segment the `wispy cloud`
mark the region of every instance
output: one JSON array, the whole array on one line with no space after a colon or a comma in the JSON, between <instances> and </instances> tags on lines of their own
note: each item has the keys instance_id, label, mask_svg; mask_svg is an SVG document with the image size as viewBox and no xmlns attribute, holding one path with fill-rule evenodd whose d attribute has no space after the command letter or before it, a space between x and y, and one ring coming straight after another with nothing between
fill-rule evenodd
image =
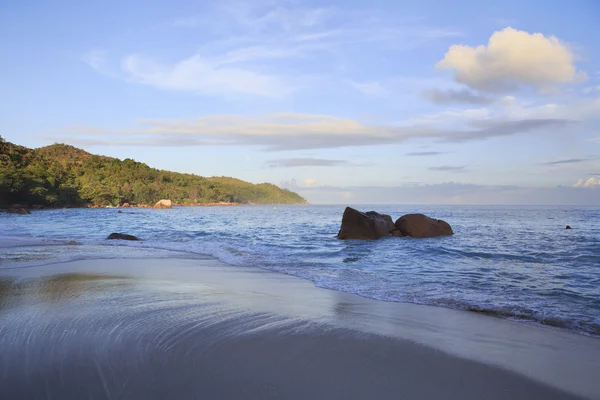
<instances>
[{"instance_id":1,"label":"wispy cloud","mask_svg":"<svg viewBox=\"0 0 600 400\"><path fill-rule=\"evenodd\" d=\"M429 167L428 169L432 171L451 172L462 172L464 171L466 167L464 166L453 166L443 165L441 166L437 166Z\"/></svg>"},{"instance_id":2,"label":"wispy cloud","mask_svg":"<svg viewBox=\"0 0 600 400\"><path fill-rule=\"evenodd\" d=\"M107 51L99 49L95 49L87 52L82 55L81 60L88 65L94 69L99 71L102 70L107 58Z\"/></svg>"},{"instance_id":3,"label":"wispy cloud","mask_svg":"<svg viewBox=\"0 0 600 400\"><path fill-rule=\"evenodd\" d=\"M434 156L444 154L446 153L435 151L424 151L422 152L410 152L405 154L405 155L410 156Z\"/></svg>"},{"instance_id":4,"label":"wispy cloud","mask_svg":"<svg viewBox=\"0 0 600 400\"><path fill-rule=\"evenodd\" d=\"M219 64L214 61L206 60L197 55L187 59L180 61L173 65L163 65L137 55L130 55L123 60L122 67L127 77L134 82L154 86L161 89L187 91L215 95L228 95L234 93L271 97L281 97L289 93L293 89L284 83L280 78L259 73L251 70L224 66L232 63L231 61Z\"/></svg>"},{"instance_id":5,"label":"wispy cloud","mask_svg":"<svg viewBox=\"0 0 600 400\"><path fill-rule=\"evenodd\" d=\"M283 113L251 117L234 115L208 116L186 120L139 120L137 128L116 130L82 127L74 127L63 131L60 139L75 143L80 138L86 137L97 140L104 140L107 144L118 145L125 141L137 140L148 145L156 145L157 141L173 146L192 145L197 139L201 144L208 143L215 145L248 145L259 146L269 150L295 150L384 145L404 142L410 140L426 139L445 143L462 143L535 131L539 129L557 129L573 122L559 119L497 120L486 120L468 121L463 127L455 129L445 129L429 125L371 125L355 120L325 115Z\"/></svg>"},{"instance_id":6,"label":"wispy cloud","mask_svg":"<svg viewBox=\"0 0 600 400\"><path fill-rule=\"evenodd\" d=\"M588 161L588 159L576 158L572 159L566 159L553 161L540 163L540 165L552 165L571 164L579 163L583 162Z\"/></svg>"},{"instance_id":7,"label":"wispy cloud","mask_svg":"<svg viewBox=\"0 0 600 400\"><path fill-rule=\"evenodd\" d=\"M441 105L461 103L477 105L487 105L493 103L494 99L477 94L467 89L457 90L444 90L434 89L432 90L425 90L422 95L428 100L435 104Z\"/></svg>"},{"instance_id":8,"label":"wispy cloud","mask_svg":"<svg viewBox=\"0 0 600 400\"><path fill-rule=\"evenodd\" d=\"M100 64L111 64L112 76L120 78L127 82L152 86L158 89L194 92L206 95L231 97L236 94L280 98L295 92L301 87L305 89L310 85L297 84L299 80L317 76L331 77L339 64L356 62L357 54L392 48L398 50L462 34L455 29L429 26L422 22L410 21L400 24L398 18L375 11L356 10L351 8L311 7L296 2L233 2L225 1L201 6L205 10L197 15L183 16L172 21L172 30L190 29L199 38L197 51L190 54L172 54L168 57L142 52L124 55L117 60L90 53L83 60L93 68L101 72ZM374 86L358 83L356 87L366 93L379 90Z\"/></svg>"},{"instance_id":9,"label":"wispy cloud","mask_svg":"<svg viewBox=\"0 0 600 400\"><path fill-rule=\"evenodd\" d=\"M312 158L288 158L286 159L272 160L267 162L266 165L271 168L281 168L304 167L331 167L342 166L355 165L345 160L326 159Z\"/></svg>"},{"instance_id":10,"label":"wispy cloud","mask_svg":"<svg viewBox=\"0 0 600 400\"><path fill-rule=\"evenodd\" d=\"M349 83L352 87L365 95L369 96L378 97L386 97L391 94L390 89L385 86L380 82L372 81L374 82L355 82L353 81Z\"/></svg>"}]
</instances>

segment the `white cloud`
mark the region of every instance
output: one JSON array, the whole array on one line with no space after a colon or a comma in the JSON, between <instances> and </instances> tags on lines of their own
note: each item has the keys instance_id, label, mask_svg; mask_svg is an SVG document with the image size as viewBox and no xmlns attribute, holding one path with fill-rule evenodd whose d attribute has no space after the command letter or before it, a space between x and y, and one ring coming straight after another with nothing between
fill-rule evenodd
<instances>
[{"instance_id":1,"label":"white cloud","mask_svg":"<svg viewBox=\"0 0 600 400\"><path fill-rule=\"evenodd\" d=\"M600 177L591 177L587 179L579 179L573 186L573 187L582 188L600 188Z\"/></svg>"},{"instance_id":2,"label":"white cloud","mask_svg":"<svg viewBox=\"0 0 600 400\"><path fill-rule=\"evenodd\" d=\"M285 113L250 117L233 115L209 116L186 120L147 120L139 121L139 127L132 129L111 130L82 127L69 129L63 133L74 136L68 142L73 143L84 136L115 145L136 141L141 145L153 146L160 145L182 146L211 144L216 145L251 145L260 146L269 150L295 150L384 145L404 142L410 140L426 139L443 142L460 143L534 131L543 128L547 130L560 128L572 121L548 118L514 120L486 119L475 119L463 121L462 125L452 129L441 124L422 123L418 124L403 124L373 125L350 119L324 115ZM57 140L66 140L64 136Z\"/></svg>"},{"instance_id":3,"label":"white cloud","mask_svg":"<svg viewBox=\"0 0 600 400\"><path fill-rule=\"evenodd\" d=\"M498 91L514 89L520 86L528 86L536 88L543 92L555 91L560 84L579 82L587 77L584 73L576 70L575 61L575 56L569 47L554 36L545 36L540 33L531 33L514 29L510 27L493 33L487 45L472 47L464 45L453 45L437 65L440 69L450 69L455 71L455 77L456 81L477 90L490 91Z\"/></svg>"},{"instance_id":4,"label":"white cloud","mask_svg":"<svg viewBox=\"0 0 600 400\"><path fill-rule=\"evenodd\" d=\"M163 65L137 55L131 55L122 60L122 68L128 78L134 82L154 86L162 89L188 91L209 94L227 95L237 93L269 97L283 97L292 90L279 78L262 74L251 70L240 68L222 66L196 55L178 62L172 65Z\"/></svg>"}]
</instances>

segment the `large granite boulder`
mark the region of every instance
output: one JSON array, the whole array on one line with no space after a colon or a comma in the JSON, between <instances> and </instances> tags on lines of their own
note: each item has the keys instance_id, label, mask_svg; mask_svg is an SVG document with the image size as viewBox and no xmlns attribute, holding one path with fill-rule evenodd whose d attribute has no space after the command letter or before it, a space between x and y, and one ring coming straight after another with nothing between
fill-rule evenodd
<instances>
[{"instance_id":1,"label":"large granite boulder","mask_svg":"<svg viewBox=\"0 0 600 400\"><path fill-rule=\"evenodd\" d=\"M408 236L416 238L424 238L448 235L452 235L453 233L451 226L445 221L434 219L422 214L408 214L401 217L394 223L401 236Z\"/></svg>"},{"instance_id":2,"label":"large granite boulder","mask_svg":"<svg viewBox=\"0 0 600 400\"><path fill-rule=\"evenodd\" d=\"M396 229L390 216L382 214L372 211L364 213L350 207L346 207L342 218L342 222L340 230L338 234L338 239L377 239L389 235L391 231Z\"/></svg>"},{"instance_id":3,"label":"large granite boulder","mask_svg":"<svg viewBox=\"0 0 600 400\"><path fill-rule=\"evenodd\" d=\"M31 214L31 212L29 209L23 208L14 208L7 210L7 213L13 214L17 214L22 215Z\"/></svg>"},{"instance_id":4,"label":"large granite boulder","mask_svg":"<svg viewBox=\"0 0 600 400\"><path fill-rule=\"evenodd\" d=\"M132 235L119 233L112 233L105 239L110 240L124 240L135 241L139 241L142 240Z\"/></svg>"},{"instance_id":5,"label":"large granite boulder","mask_svg":"<svg viewBox=\"0 0 600 400\"><path fill-rule=\"evenodd\" d=\"M170 209L172 208L172 204L171 200L166 200L164 199L159 201L155 204L154 208L163 209Z\"/></svg>"}]
</instances>

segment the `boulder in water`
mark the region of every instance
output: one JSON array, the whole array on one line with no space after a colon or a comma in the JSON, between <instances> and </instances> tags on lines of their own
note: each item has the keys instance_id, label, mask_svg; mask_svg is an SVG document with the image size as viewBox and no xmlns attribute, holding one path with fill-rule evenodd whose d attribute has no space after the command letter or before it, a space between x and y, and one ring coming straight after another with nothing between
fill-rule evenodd
<instances>
[{"instance_id":1,"label":"boulder in water","mask_svg":"<svg viewBox=\"0 0 600 400\"><path fill-rule=\"evenodd\" d=\"M364 213L350 207L346 207L342 218L342 222L340 230L338 234L338 239L377 239L389 235L392 230L395 230L395 227L390 216L382 214L372 211Z\"/></svg>"},{"instance_id":2,"label":"boulder in water","mask_svg":"<svg viewBox=\"0 0 600 400\"><path fill-rule=\"evenodd\" d=\"M139 241L142 240L132 235L119 233L112 233L105 239L110 240L124 240L135 241Z\"/></svg>"},{"instance_id":3,"label":"boulder in water","mask_svg":"<svg viewBox=\"0 0 600 400\"><path fill-rule=\"evenodd\" d=\"M572 229L571 226L567 225L565 229Z\"/></svg>"},{"instance_id":4,"label":"boulder in water","mask_svg":"<svg viewBox=\"0 0 600 400\"><path fill-rule=\"evenodd\" d=\"M162 199L155 204L154 208L161 209L170 209L172 208L172 204L171 200Z\"/></svg>"},{"instance_id":5,"label":"boulder in water","mask_svg":"<svg viewBox=\"0 0 600 400\"><path fill-rule=\"evenodd\" d=\"M446 235L452 235L453 233L451 226L447 222L440 220L431 218L423 214L408 214L401 217L395 222L395 226L398 230L401 236L408 236L416 238L424 238L441 236Z\"/></svg>"}]
</instances>

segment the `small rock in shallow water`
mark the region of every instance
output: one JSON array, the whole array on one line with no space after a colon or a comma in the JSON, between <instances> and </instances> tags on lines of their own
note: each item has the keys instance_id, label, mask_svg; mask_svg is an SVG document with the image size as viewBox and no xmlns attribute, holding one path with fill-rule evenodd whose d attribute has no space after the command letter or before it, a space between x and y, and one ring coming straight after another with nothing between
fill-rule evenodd
<instances>
[{"instance_id":1,"label":"small rock in shallow water","mask_svg":"<svg viewBox=\"0 0 600 400\"><path fill-rule=\"evenodd\" d=\"M29 210L25 208L12 208L14 209L9 209L7 212L11 214L17 214L22 215L31 214L30 210Z\"/></svg>"},{"instance_id":2,"label":"small rock in shallow water","mask_svg":"<svg viewBox=\"0 0 600 400\"><path fill-rule=\"evenodd\" d=\"M132 235L119 233L111 233L107 238L107 240L126 240L135 241L139 241L142 240Z\"/></svg>"},{"instance_id":3,"label":"small rock in shallow water","mask_svg":"<svg viewBox=\"0 0 600 400\"><path fill-rule=\"evenodd\" d=\"M571 226L567 225L565 229L572 229Z\"/></svg>"}]
</instances>

